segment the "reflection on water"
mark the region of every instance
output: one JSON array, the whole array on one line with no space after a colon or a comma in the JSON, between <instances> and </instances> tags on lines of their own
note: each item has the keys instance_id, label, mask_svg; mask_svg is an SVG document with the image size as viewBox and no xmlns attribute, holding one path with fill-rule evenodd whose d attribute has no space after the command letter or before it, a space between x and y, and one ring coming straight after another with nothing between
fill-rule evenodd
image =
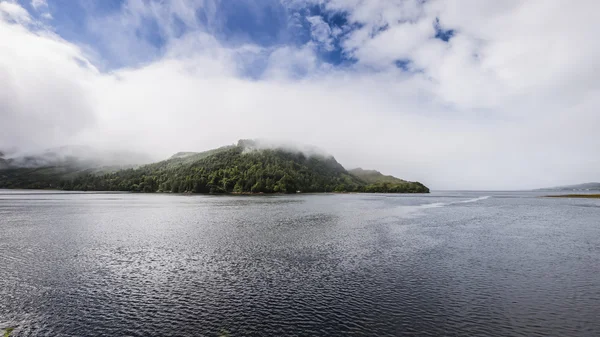
<instances>
[{"instance_id":1,"label":"reflection on water","mask_svg":"<svg viewBox=\"0 0 600 337\"><path fill-rule=\"evenodd\" d=\"M0 328L16 326L13 336L143 336L254 335L309 336L372 335L477 336L596 336L600 335L600 278L596 277L600 258L600 200L543 199L531 193L434 193L430 195L306 195L251 197L115 194L79 194L0 191Z\"/></svg>"}]
</instances>

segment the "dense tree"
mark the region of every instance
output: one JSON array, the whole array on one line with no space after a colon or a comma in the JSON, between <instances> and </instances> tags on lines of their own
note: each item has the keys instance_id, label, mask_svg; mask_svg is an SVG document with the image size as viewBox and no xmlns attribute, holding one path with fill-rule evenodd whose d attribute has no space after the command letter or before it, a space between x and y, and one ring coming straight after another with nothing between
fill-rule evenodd
<instances>
[{"instance_id":1,"label":"dense tree","mask_svg":"<svg viewBox=\"0 0 600 337\"><path fill-rule=\"evenodd\" d=\"M68 190L95 191L117 191L191 193L293 193L297 191L308 192L357 192L380 193L428 193L429 189L419 182L409 182L388 176L380 179L372 174L368 176L348 173L333 157L314 155L308 156L300 152L294 152L281 149L256 149L247 141L242 141L236 146L230 146L196 154L175 156L168 160L140 167L120 170L110 169L101 170L95 169L79 170L81 169L55 167L35 169L10 169L0 170L0 187L9 188L52 188Z\"/></svg>"}]
</instances>

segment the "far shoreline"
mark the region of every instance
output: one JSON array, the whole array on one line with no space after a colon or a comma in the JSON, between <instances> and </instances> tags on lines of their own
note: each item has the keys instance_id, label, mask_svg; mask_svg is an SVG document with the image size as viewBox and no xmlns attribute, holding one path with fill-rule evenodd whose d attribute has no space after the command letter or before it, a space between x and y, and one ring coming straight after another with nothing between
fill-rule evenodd
<instances>
[{"instance_id":1,"label":"far shoreline","mask_svg":"<svg viewBox=\"0 0 600 337\"><path fill-rule=\"evenodd\" d=\"M600 199L600 194L565 194L561 195L547 195L543 197L550 198L585 198L596 199Z\"/></svg>"}]
</instances>

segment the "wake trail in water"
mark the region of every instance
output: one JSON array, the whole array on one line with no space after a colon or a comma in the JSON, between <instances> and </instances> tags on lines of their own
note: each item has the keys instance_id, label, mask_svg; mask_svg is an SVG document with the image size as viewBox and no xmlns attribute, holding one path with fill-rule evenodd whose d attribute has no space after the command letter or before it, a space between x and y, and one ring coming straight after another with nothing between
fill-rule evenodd
<instances>
[{"instance_id":1,"label":"wake trail in water","mask_svg":"<svg viewBox=\"0 0 600 337\"><path fill-rule=\"evenodd\" d=\"M434 203L421 205L420 208L436 208L448 206L456 204L472 203L484 200L490 198L490 196L483 196L481 197L460 201L445 203Z\"/></svg>"},{"instance_id":2,"label":"wake trail in water","mask_svg":"<svg viewBox=\"0 0 600 337\"><path fill-rule=\"evenodd\" d=\"M462 203L470 203L479 201L484 200L490 198L490 196L481 196L483 197L473 198L475 199L470 199L462 201L455 202L449 204Z\"/></svg>"}]
</instances>

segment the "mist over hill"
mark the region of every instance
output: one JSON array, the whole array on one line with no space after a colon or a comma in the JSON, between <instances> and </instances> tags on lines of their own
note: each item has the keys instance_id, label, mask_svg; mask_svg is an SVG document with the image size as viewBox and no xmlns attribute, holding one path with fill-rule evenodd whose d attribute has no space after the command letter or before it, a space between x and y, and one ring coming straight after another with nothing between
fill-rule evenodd
<instances>
[{"instance_id":1,"label":"mist over hill","mask_svg":"<svg viewBox=\"0 0 600 337\"><path fill-rule=\"evenodd\" d=\"M9 156L4 151L0 151L0 165L4 165L4 168L37 168L55 166L75 166L81 168L86 168L108 166L122 167L146 164L153 161L150 156L136 152L124 150L115 151L109 150L101 150L86 146L63 146L61 147L53 148L40 152L36 152L14 153Z\"/></svg>"},{"instance_id":2,"label":"mist over hill","mask_svg":"<svg viewBox=\"0 0 600 337\"><path fill-rule=\"evenodd\" d=\"M18 167L13 164L7 168L0 170L0 188L51 188L67 190L194 193L276 193L321 192L422 193L430 192L428 188L419 182L409 182L390 176L384 176L376 171L348 171L332 156L314 147L279 145L259 140L241 140L236 144L202 152L178 152L166 160L137 167L121 169L110 166L96 166L91 161L75 160L51 160L49 166L38 160L32 165Z\"/></svg>"}]
</instances>

